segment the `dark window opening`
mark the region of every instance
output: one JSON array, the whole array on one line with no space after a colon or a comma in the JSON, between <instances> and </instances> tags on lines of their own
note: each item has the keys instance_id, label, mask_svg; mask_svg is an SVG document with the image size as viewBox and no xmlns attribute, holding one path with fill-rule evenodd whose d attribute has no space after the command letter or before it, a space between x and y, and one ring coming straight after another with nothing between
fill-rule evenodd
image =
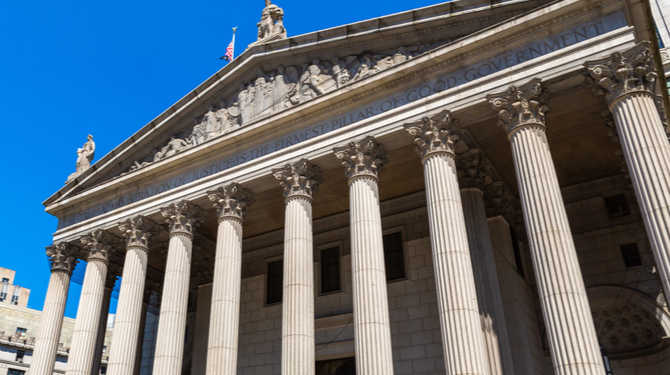
<instances>
[{"instance_id":1,"label":"dark window opening","mask_svg":"<svg viewBox=\"0 0 670 375\"><path fill-rule=\"evenodd\" d=\"M340 261L339 248L336 247L321 250L321 293L327 293L341 290L340 269Z\"/></svg>"},{"instance_id":2,"label":"dark window opening","mask_svg":"<svg viewBox=\"0 0 670 375\"><path fill-rule=\"evenodd\" d=\"M13 295L11 300L11 304L16 305L18 305L19 296L15 295Z\"/></svg>"},{"instance_id":3,"label":"dark window opening","mask_svg":"<svg viewBox=\"0 0 670 375\"><path fill-rule=\"evenodd\" d=\"M6 300L7 294L8 293L1 292L0 295L0 302L4 302Z\"/></svg>"},{"instance_id":4,"label":"dark window opening","mask_svg":"<svg viewBox=\"0 0 670 375\"><path fill-rule=\"evenodd\" d=\"M282 302L283 282L283 260L268 263L268 267L266 295L266 304L270 304Z\"/></svg>"},{"instance_id":5,"label":"dark window opening","mask_svg":"<svg viewBox=\"0 0 670 375\"><path fill-rule=\"evenodd\" d=\"M16 357L15 361L21 363L23 363L23 359L25 355L25 351L21 350L17 350Z\"/></svg>"},{"instance_id":6,"label":"dark window opening","mask_svg":"<svg viewBox=\"0 0 670 375\"><path fill-rule=\"evenodd\" d=\"M17 370L13 369L9 369L7 373L7 375L25 375L25 371Z\"/></svg>"},{"instance_id":7,"label":"dark window opening","mask_svg":"<svg viewBox=\"0 0 670 375\"><path fill-rule=\"evenodd\" d=\"M315 363L316 369L315 375L356 375L355 360L354 356L349 358L346 358L330 360L318 361Z\"/></svg>"},{"instance_id":8,"label":"dark window opening","mask_svg":"<svg viewBox=\"0 0 670 375\"><path fill-rule=\"evenodd\" d=\"M510 226L510 233L512 241L514 255L517 271L520 276L524 277L524 271L522 259L521 252L519 245L519 241L516 236L514 231Z\"/></svg>"},{"instance_id":9,"label":"dark window opening","mask_svg":"<svg viewBox=\"0 0 670 375\"><path fill-rule=\"evenodd\" d=\"M632 244L622 245L620 246L625 265L627 268L640 266L643 265L639 251L636 244L634 243Z\"/></svg>"},{"instance_id":10,"label":"dark window opening","mask_svg":"<svg viewBox=\"0 0 670 375\"><path fill-rule=\"evenodd\" d=\"M27 329L25 328L17 327L16 331L16 335L20 337L25 337L27 332Z\"/></svg>"},{"instance_id":11,"label":"dark window opening","mask_svg":"<svg viewBox=\"0 0 670 375\"><path fill-rule=\"evenodd\" d=\"M625 195L622 194L614 196L604 198L605 202L608 212L609 218L616 218L629 215L629 209Z\"/></svg>"},{"instance_id":12,"label":"dark window opening","mask_svg":"<svg viewBox=\"0 0 670 375\"><path fill-rule=\"evenodd\" d=\"M392 281L406 278L405 267L405 262L403 248L402 232L397 232L383 236L384 257L387 281Z\"/></svg>"},{"instance_id":13,"label":"dark window opening","mask_svg":"<svg viewBox=\"0 0 670 375\"><path fill-rule=\"evenodd\" d=\"M9 281L9 279L7 278L2 278L2 283L8 283Z\"/></svg>"}]
</instances>

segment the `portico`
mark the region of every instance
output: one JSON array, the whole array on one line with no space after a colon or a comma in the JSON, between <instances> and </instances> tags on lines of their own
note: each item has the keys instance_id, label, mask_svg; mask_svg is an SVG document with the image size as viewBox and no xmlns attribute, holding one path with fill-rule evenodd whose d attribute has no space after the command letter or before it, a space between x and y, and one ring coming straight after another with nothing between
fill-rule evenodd
<instances>
[{"instance_id":1,"label":"portico","mask_svg":"<svg viewBox=\"0 0 670 375\"><path fill-rule=\"evenodd\" d=\"M389 26L369 35L367 20L330 36L314 34L329 50L296 36L297 54L286 40L271 40L275 56L260 70L238 69L264 45L256 45L177 104L119 147L127 152L107 155L44 203L61 221L48 252L54 268L43 325L54 328L62 317L68 277L77 259L89 261L80 311L67 374L92 372L94 329L98 323L109 253L117 253L122 272L117 326L112 343L108 374L129 375L138 370L145 285L162 284L153 374L180 374L189 369L207 369L203 374L236 374L240 368L267 374L314 374L314 362L355 359L357 374L429 373L466 374L603 374L601 342L589 305L587 289L597 284L580 265L570 207L562 197L562 189L599 184L621 174L616 145L610 142L601 112L612 110L661 278L649 286L668 293L669 252L663 220L669 197L661 178L670 166L670 150L653 97L661 94L652 81L656 54L646 21L630 10L641 4L635 1L520 3L490 9L476 1L462 1L489 15L479 20L467 12L441 5L422 15L426 28L414 29L414 16L402 15ZM644 66L646 83L632 99L600 98L593 93L594 84L609 89L593 66L612 65L621 54L634 64L627 74L634 78ZM55 330L43 328L31 375L49 375ZM301 80L297 70L301 63L321 66L314 79ZM367 44L375 53L351 57L339 52L358 44ZM462 26L454 32L435 14L447 14ZM198 288L211 290L208 300L196 298ZM527 347L528 356L512 353L511 347ZM335 271L337 285L322 282ZM194 341L205 351L188 351ZM190 137L203 129L212 130L204 136ZM209 321L189 321L196 313ZM430 36L440 42L417 44ZM532 312L535 290L539 309ZM654 143L653 152L639 145ZM642 140L629 133L649 135ZM647 178L653 168L658 178Z\"/></svg>"}]
</instances>

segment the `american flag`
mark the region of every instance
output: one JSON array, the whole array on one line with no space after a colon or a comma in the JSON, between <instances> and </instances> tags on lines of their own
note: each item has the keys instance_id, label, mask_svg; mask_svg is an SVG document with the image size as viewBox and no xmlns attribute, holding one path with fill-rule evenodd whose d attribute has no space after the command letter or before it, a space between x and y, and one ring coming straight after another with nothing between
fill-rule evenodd
<instances>
[{"instance_id":1,"label":"american flag","mask_svg":"<svg viewBox=\"0 0 670 375\"><path fill-rule=\"evenodd\" d=\"M236 28L237 27L233 28L233 36L232 40L228 46L226 50L226 51L225 55L220 58L229 62L233 60L234 56L234 50L235 34Z\"/></svg>"}]
</instances>

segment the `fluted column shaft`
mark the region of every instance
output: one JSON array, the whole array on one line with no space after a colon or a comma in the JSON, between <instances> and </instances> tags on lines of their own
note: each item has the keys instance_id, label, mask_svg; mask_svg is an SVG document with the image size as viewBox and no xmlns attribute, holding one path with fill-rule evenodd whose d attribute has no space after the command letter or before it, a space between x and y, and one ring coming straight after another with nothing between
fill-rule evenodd
<instances>
[{"instance_id":1,"label":"fluted column shaft","mask_svg":"<svg viewBox=\"0 0 670 375\"><path fill-rule=\"evenodd\" d=\"M56 358L59 341L61 332L71 275L71 271L60 269L53 269L51 275L49 284L40 321L39 331L37 335L31 363L29 371L29 375L52 375Z\"/></svg>"},{"instance_id":2,"label":"fluted column shaft","mask_svg":"<svg viewBox=\"0 0 670 375\"><path fill-rule=\"evenodd\" d=\"M610 105L630 175L658 269L666 300L670 302L670 146L652 96L646 92L634 92L624 96Z\"/></svg>"},{"instance_id":3,"label":"fluted column shaft","mask_svg":"<svg viewBox=\"0 0 670 375\"><path fill-rule=\"evenodd\" d=\"M604 97L612 113L623 152L630 175L659 272L666 300L670 302L670 145L661 119L667 121L666 112L662 103L656 103L658 83L658 77L652 45L646 40L627 50L615 52L609 57L595 61L586 62L585 65L594 82L596 93Z\"/></svg>"},{"instance_id":4,"label":"fluted column shaft","mask_svg":"<svg viewBox=\"0 0 670 375\"><path fill-rule=\"evenodd\" d=\"M96 375L100 374L103 354L102 351L103 350L106 333L108 314L109 316L109 310L113 288L113 284L109 286L109 276L108 279L108 285L105 286L103 301L101 308L99 324L96 339L95 355L93 360L93 364L91 370L91 375Z\"/></svg>"},{"instance_id":5,"label":"fluted column shaft","mask_svg":"<svg viewBox=\"0 0 670 375\"><path fill-rule=\"evenodd\" d=\"M217 237L215 266L212 288L206 371L206 375L236 375L237 369L241 281L243 228L243 222L246 211L255 201L255 195L249 190L236 183L208 192L208 196L217 210L219 221Z\"/></svg>"},{"instance_id":6,"label":"fluted column shaft","mask_svg":"<svg viewBox=\"0 0 670 375\"><path fill-rule=\"evenodd\" d=\"M113 344L111 348L107 374L112 375L132 375L134 371L142 318L143 304L148 256L148 249L144 246L128 246L126 252L123 271L113 335Z\"/></svg>"},{"instance_id":7,"label":"fluted column shaft","mask_svg":"<svg viewBox=\"0 0 670 375\"><path fill-rule=\"evenodd\" d=\"M313 375L315 371L314 284L313 266L312 195L323 181L323 173L307 159L303 159L293 164L287 164L282 168L273 170L273 175L284 189L285 205L284 251L282 336L282 375Z\"/></svg>"},{"instance_id":8,"label":"fluted column shaft","mask_svg":"<svg viewBox=\"0 0 670 375\"><path fill-rule=\"evenodd\" d=\"M242 256L243 223L240 218L230 216L219 219L216 249L216 254L212 292L211 309L207 357L207 375L235 375L237 371L241 281Z\"/></svg>"},{"instance_id":9,"label":"fluted column shaft","mask_svg":"<svg viewBox=\"0 0 670 375\"><path fill-rule=\"evenodd\" d=\"M184 340L186 325L189 284L193 236L184 232L173 232L170 236L159 319L154 360L154 373L164 375L180 375L182 371Z\"/></svg>"},{"instance_id":10,"label":"fluted column shaft","mask_svg":"<svg viewBox=\"0 0 670 375\"><path fill-rule=\"evenodd\" d=\"M133 375L139 375L141 370L141 365L143 350L144 333L145 329L146 319L148 308L148 302L143 302L142 307L141 319L140 322L138 336L136 351L134 366Z\"/></svg>"},{"instance_id":11,"label":"fluted column shaft","mask_svg":"<svg viewBox=\"0 0 670 375\"><path fill-rule=\"evenodd\" d=\"M469 246L476 289L485 346L488 354L488 364L491 375L506 374L513 374L514 372L504 309L496 266L496 262L489 234L483 192L478 188L467 188L460 191L462 202Z\"/></svg>"},{"instance_id":12,"label":"fluted column shaft","mask_svg":"<svg viewBox=\"0 0 670 375\"><path fill-rule=\"evenodd\" d=\"M282 337L282 374L291 375L310 375L315 373L314 301L313 248L312 219L312 198L304 196L292 196L286 199L284 253Z\"/></svg>"},{"instance_id":13,"label":"fluted column shaft","mask_svg":"<svg viewBox=\"0 0 670 375\"><path fill-rule=\"evenodd\" d=\"M510 138L521 201L538 287L554 368L556 375L578 375L604 374L604 367L581 271L555 169L548 145L544 126L530 124L516 129L510 134Z\"/></svg>"},{"instance_id":14,"label":"fluted column shaft","mask_svg":"<svg viewBox=\"0 0 670 375\"><path fill-rule=\"evenodd\" d=\"M486 356L482 334L478 303L461 198L458 185L456 167L453 154L440 152L427 154L423 161L431 242L438 300L446 373L450 375L461 375L469 374L488 375Z\"/></svg>"},{"instance_id":15,"label":"fluted column shaft","mask_svg":"<svg viewBox=\"0 0 670 375\"><path fill-rule=\"evenodd\" d=\"M393 364L390 325L384 257L382 225L379 201L378 182L376 178L364 175L350 179L350 211L353 295L355 347L357 375L380 375L393 374Z\"/></svg>"},{"instance_id":16,"label":"fluted column shaft","mask_svg":"<svg viewBox=\"0 0 670 375\"><path fill-rule=\"evenodd\" d=\"M108 264L107 260L89 257L81 293L68 361L66 375L90 375L92 368L95 355L96 341L101 315Z\"/></svg>"}]
</instances>

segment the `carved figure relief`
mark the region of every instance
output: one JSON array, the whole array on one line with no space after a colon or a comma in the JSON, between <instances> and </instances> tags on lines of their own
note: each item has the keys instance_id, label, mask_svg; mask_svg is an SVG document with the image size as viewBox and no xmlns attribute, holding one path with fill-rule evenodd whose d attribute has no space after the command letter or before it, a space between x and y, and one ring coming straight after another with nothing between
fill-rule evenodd
<instances>
[{"instance_id":1,"label":"carved figure relief","mask_svg":"<svg viewBox=\"0 0 670 375\"><path fill-rule=\"evenodd\" d=\"M227 98L220 99L218 103L209 105L204 114L194 119L192 127L173 135L167 143L159 149L154 149L151 154L136 162L126 172L131 172L184 151L188 149L235 130L258 119L280 112L342 87L348 84L365 78L404 62L418 55L451 41L447 40L425 45L402 46L397 49L378 54L365 53L343 57L333 57L328 60L315 58L301 66L281 66L269 73L259 68L253 80L240 84L237 92Z\"/></svg>"},{"instance_id":2,"label":"carved figure relief","mask_svg":"<svg viewBox=\"0 0 670 375\"><path fill-rule=\"evenodd\" d=\"M82 174L85 171L90 168L92 160L93 160L95 151L95 145L92 134L87 136L87 141L82 147L77 150L78 157L76 163L76 171L70 175L65 183L67 184L68 182Z\"/></svg>"}]
</instances>

